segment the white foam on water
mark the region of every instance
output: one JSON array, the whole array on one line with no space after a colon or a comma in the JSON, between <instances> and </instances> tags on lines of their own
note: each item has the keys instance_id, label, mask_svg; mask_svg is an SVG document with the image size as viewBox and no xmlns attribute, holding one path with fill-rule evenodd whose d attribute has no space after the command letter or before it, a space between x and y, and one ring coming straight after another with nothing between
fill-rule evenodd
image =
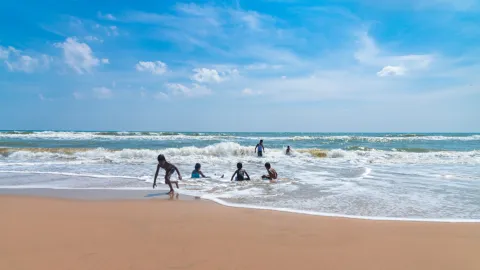
<instances>
[{"instance_id":1,"label":"white foam on water","mask_svg":"<svg viewBox=\"0 0 480 270\"><path fill-rule=\"evenodd\" d=\"M161 153L165 155L167 159L178 160L199 160L215 159L219 162L230 160L259 160L251 147L246 147L234 142L223 142L203 147L194 147L170 148L158 150L146 149L132 149L114 150L101 148L89 149L55 148L21 149L9 148L3 150L0 156L0 162L68 161L103 162L131 162L150 163L156 160L157 155ZM290 156L285 155L283 149L269 149L265 154L264 160L274 161L287 158L291 163L320 162L332 162L331 159L335 159L352 162L393 164L397 163L408 164L469 164L480 165L480 150L468 151L444 151L420 153L412 152L400 152L377 150L356 150L348 151L340 149L323 150L328 158L318 158L309 153L310 149L305 149Z\"/></svg>"},{"instance_id":2,"label":"white foam on water","mask_svg":"<svg viewBox=\"0 0 480 270\"><path fill-rule=\"evenodd\" d=\"M393 136L376 136L346 135L328 135L302 136L295 135L287 136L246 136L226 134L211 134L199 133L195 134L171 132L79 132L57 131L39 131L37 132L0 132L0 138L29 139L71 140L93 140L97 139L104 140L163 140L167 141L180 140L230 140L234 139L249 140L256 140L263 139L271 141L289 140L294 141L324 140L331 141L343 141L347 142L354 141L377 142L408 141L480 141L480 135L459 136L437 135L432 135L396 134Z\"/></svg>"},{"instance_id":3,"label":"white foam on water","mask_svg":"<svg viewBox=\"0 0 480 270\"><path fill-rule=\"evenodd\" d=\"M230 207L263 210L286 212L299 214L303 214L319 216L332 217L344 218L359 219L367 220L388 221L394 221L417 222L434 222L457 223L479 223L480 219L440 219L418 218L400 218L392 217L370 216L344 215L340 214L320 212L300 210L293 209L287 208L278 208L258 206L254 205L229 203L219 198L208 195L205 195L200 198L210 200L219 204Z\"/></svg>"},{"instance_id":4,"label":"white foam on water","mask_svg":"<svg viewBox=\"0 0 480 270\"><path fill-rule=\"evenodd\" d=\"M302 206L295 203L295 195L305 191L297 190L306 183L286 181L273 184L258 180L239 182L231 182L227 179L217 178L213 179L204 179L198 180L190 179L180 182L181 189L177 190L179 193L192 196L198 196L227 206L280 211L303 214L338 217L379 220L417 221L440 222L479 222L479 219L447 218L414 218L392 217L369 215L350 215L308 210L294 207L296 206ZM114 178L123 179L134 179L146 184L141 187L127 187L105 186L79 187L70 185L66 186L61 180L53 179L53 181L39 184L37 183L18 185L6 185L0 186L0 188L41 188L64 189L88 189L151 190L150 183L151 179L142 179L138 178L112 175L81 174L69 173L43 172L23 172L1 171L0 173L27 174L37 174L44 175L47 180L49 175L55 175L70 176L74 177L75 183L84 182L84 177L103 179L107 181L101 183L107 183ZM369 188L362 188L358 187L355 181L351 182L331 179L329 183L322 183L322 190L325 192L333 192L339 197L335 199L345 203L359 194L366 194L371 193L381 197L390 196L390 194L384 194L380 191L375 191ZM263 200L276 197L280 200L288 200L284 203L286 203L294 208L281 207L282 204L276 207L256 203L254 204L248 202L254 199L258 199ZM228 202L232 199L242 199L243 203L238 203ZM423 204L423 206L435 205L437 203L433 202L430 204ZM415 200L426 200L422 197L416 198L412 197ZM349 207L356 207L355 204L345 204ZM159 179L159 185L162 186L163 179ZM389 199L393 199L396 195L392 195ZM409 195L405 194L405 196L417 196L415 195ZM69 177L67 181L73 181ZM428 193L427 189L424 193ZM306 188L310 189L307 185Z\"/></svg>"},{"instance_id":5,"label":"white foam on water","mask_svg":"<svg viewBox=\"0 0 480 270\"><path fill-rule=\"evenodd\" d=\"M361 177L368 177L372 171L372 169L370 168L365 168L365 172L363 173Z\"/></svg>"},{"instance_id":6,"label":"white foam on water","mask_svg":"<svg viewBox=\"0 0 480 270\"><path fill-rule=\"evenodd\" d=\"M178 166L185 180L180 182L180 193L210 199L228 206L274 210L319 215L384 220L434 221L443 222L477 222L480 216L480 151L451 152L447 151L421 153L372 150L354 150L348 151L337 149L326 151L326 158L315 157L316 151L295 152L290 156L285 155L283 149L267 149L264 158L256 157L252 147L245 147L233 142L223 142L204 147L187 147L156 150L148 149L133 149L113 150L101 148L91 149L2 149L0 156L0 188L23 188L30 187L74 189L150 189L156 167L156 156L161 153L165 155L168 161ZM240 183L229 181L236 167L236 162L242 162L244 167L254 180ZM284 180L272 184L258 179L266 172L264 165L268 160ZM202 163L202 171L208 176L225 174L225 178L203 179L199 180L187 179L196 162ZM2 174L33 175L37 177L2 177ZM163 184L164 171L162 169L156 183ZM336 213L354 213L359 215L345 215Z\"/></svg>"}]
</instances>

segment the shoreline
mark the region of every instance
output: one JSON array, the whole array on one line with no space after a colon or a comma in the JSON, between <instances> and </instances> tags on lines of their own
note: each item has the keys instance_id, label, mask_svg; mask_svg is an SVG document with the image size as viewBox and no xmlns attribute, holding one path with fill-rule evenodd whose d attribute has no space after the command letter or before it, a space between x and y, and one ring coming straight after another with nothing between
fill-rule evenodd
<instances>
[{"instance_id":1,"label":"shoreline","mask_svg":"<svg viewBox=\"0 0 480 270\"><path fill-rule=\"evenodd\" d=\"M458 219L415 218L383 217L350 215L320 212L282 208L265 207L246 204L229 203L217 198L206 196L193 196L176 191L174 196L169 195L167 189L158 189L154 190L142 189L134 189L112 188L108 189L94 188L25 188L21 187L17 188L0 188L0 198L12 196L54 199L76 200L109 201L121 201L157 199L170 200L174 199L187 200L201 200L210 202L228 208L267 211L317 217L334 218L371 221L429 223L439 223L480 224L480 219Z\"/></svg>"},{"instance_id":2,"label":"shoreline","mask_svg":"<svg viewBox=\"0 0 480 270\"><path fill-rule=\"evenodd\" d=\"M324 217L226 207L200 200L81 200L9 195L1 195L0 200L0 214L5 221L0 224L0 269L37 269L41 270L72 269L200 269L355 269L402 270L406 269L445 270L455 269L472 270L480 269L480 259L477 254L480 247L480 224L464 223L450 223L395 222Z\"/></svg>"}]
</instances>

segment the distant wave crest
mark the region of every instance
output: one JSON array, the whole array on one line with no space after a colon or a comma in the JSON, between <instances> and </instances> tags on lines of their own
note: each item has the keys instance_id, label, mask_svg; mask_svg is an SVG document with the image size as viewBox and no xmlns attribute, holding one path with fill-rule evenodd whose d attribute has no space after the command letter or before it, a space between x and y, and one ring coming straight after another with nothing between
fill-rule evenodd
<instances>
[{"instance_id":1,"label":"distant wave crest","mask_svg":"<svg viewBox=\"0 0 480 270\"><path fill-rule=\"evenodd\" d=\"M335 142L382 142L405 141L415 141L419 140L428 141L480 141L480 135L448 134L439 135L425 134L394 134L372 135L340 135L320 134L301 136L292 134L290 135L283 133L279 136L274 134L261 136L257 134L225 133L192 133L170 132L121 132L117 131L95 132L78 132L56 131L2 131L0 134L0 139L39 139L62 140L165 140L224 140L234 139L253 140L264 139L270 141L302 141Z\"/></svg>"}]
</instances>

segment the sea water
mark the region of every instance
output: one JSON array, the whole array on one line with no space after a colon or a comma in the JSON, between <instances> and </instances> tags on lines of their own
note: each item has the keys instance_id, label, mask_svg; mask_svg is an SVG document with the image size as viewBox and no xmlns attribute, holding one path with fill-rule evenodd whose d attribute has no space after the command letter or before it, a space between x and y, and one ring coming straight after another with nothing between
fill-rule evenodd
<instances>
[{"instance_id":1,"label":"sea water","mask_svg":"<svg viewBox=\"0 0 480 270\"><path fill-rule=\"evenodd\" d=\"M146 132L76 132L54 131L1 131L0 136L0 188L122 189L151 189L157 162L157 154L164 154L168 161L178 166L184 179L180 183L180 193L198 196L231 206L270 209L312 214L383 219L470 221L480 221L480 134L430 134L370 133L366 134L340 133L230 133ZM242 162L253 181L235 182L230 180L238 162ZM270 162L281 178L277 183L261 180L261 175L266 173L264 162ZM196 163L201 163L203 173L212 178L204 179L188 179ZM253 150L260 139L264 140L265 152L263 157L257 157ZM292 147L292 155L285 155L286 146ZM158 181L162 185L164 172L161 171Z\"/></svg>"}]
</instances>

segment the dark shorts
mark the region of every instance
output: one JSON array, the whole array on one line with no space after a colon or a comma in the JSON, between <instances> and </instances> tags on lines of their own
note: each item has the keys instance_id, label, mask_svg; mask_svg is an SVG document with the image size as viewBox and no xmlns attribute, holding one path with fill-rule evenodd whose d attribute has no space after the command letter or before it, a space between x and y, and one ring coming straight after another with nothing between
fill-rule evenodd
<instances>
[{"instance_id":1,"label":"dark shorts","mask_svg":"<svg viewBox=\"0 0 480 270\"><path fill-rule=\"evenodd\" d=\"M262 151L258 151L258 156L261 157L263 156L263 152Z\"/></svg>"},{"instance_id":2,"label":"dark shorts","mask_svg":"<svg viewBox=\"0 0 480 270\"><path fill-rule=\"evenodd\" d=\"M167 181L170 181L170 177L177 171L173 168L169 169L171 170L166 171L165 177L165 181L167 184Z\"/></svg>"}]
</instances>

